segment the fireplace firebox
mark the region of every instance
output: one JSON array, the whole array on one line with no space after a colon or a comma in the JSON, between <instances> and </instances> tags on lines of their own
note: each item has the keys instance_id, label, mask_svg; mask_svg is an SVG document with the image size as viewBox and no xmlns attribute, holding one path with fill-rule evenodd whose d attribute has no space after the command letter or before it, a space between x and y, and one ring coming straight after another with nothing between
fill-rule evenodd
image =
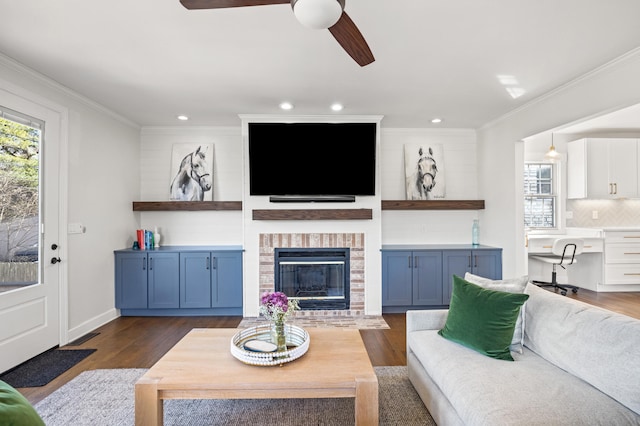
<instances>
[{"instance_id":1,"label":"fireplace firebox","mask_svg":"<svg viewBox=\"0 0 640 426\"><path fill-rule=\"evenodd\" d=\"M274 286L276 291L284 292L287 296L298 300L300 309L307 310L333 310L350 309L350 290L349 281L350 267L349 263L350 255L350 248L274 248L275 269Z\"/></svg>"}]
</instances>

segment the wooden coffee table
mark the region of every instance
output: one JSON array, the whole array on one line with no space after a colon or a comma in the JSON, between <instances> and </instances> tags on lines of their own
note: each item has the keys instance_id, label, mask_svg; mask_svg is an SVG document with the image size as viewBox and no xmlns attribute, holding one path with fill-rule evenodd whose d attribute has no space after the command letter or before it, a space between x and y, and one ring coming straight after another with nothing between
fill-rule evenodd
<instances>
[{"instance_id":1,"label":"wooden coffee table","mask_svg":"<svg viewBox=\"0 0 640 426\"><path fill-rule=\"evenodd\" d=\"M230 352L230 340L239 329L193 329L158 361L135 385L135 425L163 425L163 399L271 399L294 398L355 398L355 424L360 425L378 425L378 381L358 330L334 328L326 329L308 328L311 340L308 352L300 358L280 366L267 367L247 365L233 357Z\"/></svg>"}]
</instances>

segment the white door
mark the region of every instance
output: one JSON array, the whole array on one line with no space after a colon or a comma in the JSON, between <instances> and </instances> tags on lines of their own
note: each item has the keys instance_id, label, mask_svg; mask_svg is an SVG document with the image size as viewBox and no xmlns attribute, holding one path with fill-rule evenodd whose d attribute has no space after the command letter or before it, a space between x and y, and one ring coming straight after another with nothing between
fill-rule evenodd
<instances>
[{"instance_id":1,"label":"white door","mask_svg":"<svg viewBox=\"0 0 640 426\"><path fill-rule=\"evenodd\" d=\"M38 222L34 228L34 237L37 244L37 272L31 285L19 286L11 290L0 292L0 372L5 371L43 352L60 344L66 322L61 325L61 318L66 318L66 313L61 311L61 301L65 301L66 287L61 293L61 280L64 264L57 262L53 265L52 258L64 258L66 240L60 241L60 176L66 176L60 166L60 148L65 139L62 132L66 129L66 111L62 109L57 110L41 101L4 89L0 83L0 109L7 111L6 117L16 122L25 116L35 118L43 126L39 152L39 207ZM63 311L67 303L62 303ZM19 113L11 116L11 112Z\"/></svg>"}]
</instances>

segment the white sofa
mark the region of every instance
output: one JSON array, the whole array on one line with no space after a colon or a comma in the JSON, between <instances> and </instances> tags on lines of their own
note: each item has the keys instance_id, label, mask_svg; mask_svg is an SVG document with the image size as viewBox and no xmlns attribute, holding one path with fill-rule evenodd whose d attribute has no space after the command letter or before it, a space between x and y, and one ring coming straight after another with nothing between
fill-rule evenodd
<instances>
[{"instance_id":1,"label":"white sofa","mask_svg":"<svg viewBox=\"0 0 640 426\"><path fill-rule=\"evenodd\" d=\"M640 320L611 312L541 289L531 283L524 290L530 296L525 306L524 337L523 353L512 352L513 362L494 359L442 337L436 333L445 325L448 310L408 311L406 317L407 361L410 380L438 425L640 425Z\"/></svg>"}]
</instances>

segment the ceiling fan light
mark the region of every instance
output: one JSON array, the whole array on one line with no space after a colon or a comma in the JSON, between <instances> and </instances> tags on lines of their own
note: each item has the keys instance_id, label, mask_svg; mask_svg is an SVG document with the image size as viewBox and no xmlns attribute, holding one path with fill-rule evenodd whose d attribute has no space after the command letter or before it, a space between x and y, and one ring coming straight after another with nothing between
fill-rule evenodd
<instances>
[{"instance_id":1,"label":"ceiling fan light","mask_svg":"<svg viewBox=\"0 0 640 426\"><path fill-rule=\"evenodd\" d=\"M344 0L294 0L292 3L294 13L298 21L305 26L314 29L327 29L334 25L341 17L344 5Z\"/></svg>"}]
</instances>

